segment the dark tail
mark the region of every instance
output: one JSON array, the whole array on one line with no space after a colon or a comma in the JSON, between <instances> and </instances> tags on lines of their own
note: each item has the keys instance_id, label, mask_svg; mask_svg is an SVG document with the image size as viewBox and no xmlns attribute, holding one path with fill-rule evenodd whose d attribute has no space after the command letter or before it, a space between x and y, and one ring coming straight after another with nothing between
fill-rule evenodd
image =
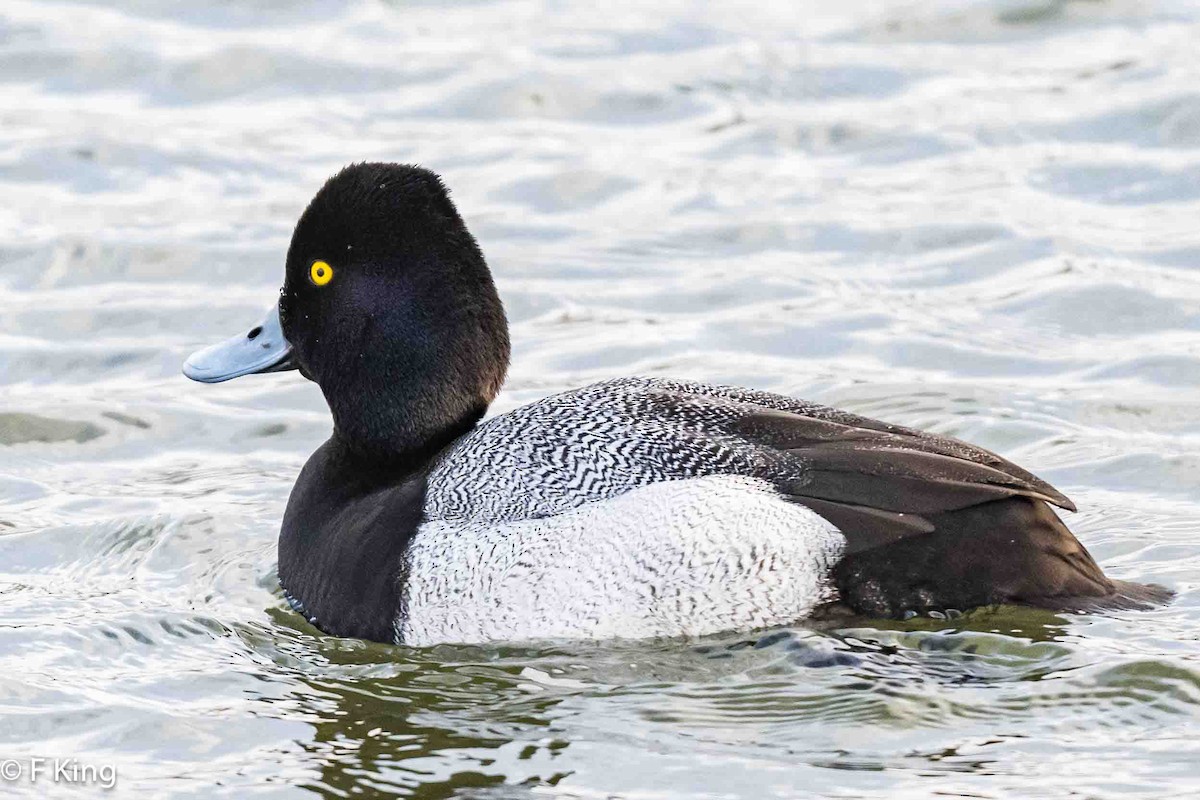
<instances>
[{"instance_id":1,"label":"dark tail","mask_svg":"<svg viewBox=\"0 0 1200 800\"><path fill-rule=\"evenodd\" d=\"M1086 612L1117 609L1145 609L1168 603L1175 593L1160 586L1116 581L1108 578L1077 539L1044 501L1016 496L929 516L933 532L909 536L847 555L832 571L841 602L861 614L896 618L910 611L919 613L950 608L961 610L1000 603L1015 603L1062 611Z\"/></svg>"},{"instance_id":2,"label":"dark tail","mask_svg":"<svg viewBox=\"0 0 1200 800\"><path fill-rule=\"evenodd\" d=\"M1119 610L1132 610L1143 611L1168 604L1176 596L1174 591L1156 584L1145 584L1116 580L1109 580L1113 587L1112 592L1101 596L1037 597L1026 600L1027 604L1058 611L1074 613L1092 613Z\"/></svg>"}]
</instances>

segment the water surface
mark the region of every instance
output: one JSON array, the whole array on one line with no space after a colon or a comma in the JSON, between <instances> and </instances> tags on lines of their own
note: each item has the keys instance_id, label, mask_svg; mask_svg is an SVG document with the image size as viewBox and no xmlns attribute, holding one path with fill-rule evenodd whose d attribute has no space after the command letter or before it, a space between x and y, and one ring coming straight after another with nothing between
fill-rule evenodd
<instances>
[{"instance_id":1,"label":"water surface","mask_svg":"<svg viewBox=\"0 0 1200 800\"><path fill-rule=\"evenodd\" d=\"M1200 796L1200 90L1200 6L1184 2L996 2L661 4L230 2L211 4L6 1L0 9L0 655L0 758L61 755L118 767L118 796L250 797L707 798L901 797L1156 798ZM321 182L345 163L368 158L417 162L443 173L495 271L513 325L514 365L497 411L595 380L636 373L739 384L783 392L971 440L1001 452L1059 486L1081 507L1068 521L1111 575L1175 587L1179 600L1164 610L1086 618L1012 609L831 630L792 629L695 641L406 649L325 638L288 610L275 583L275 535L292 480L331 426L319 392L292 372L203 388L177 374L190 350L253 325L275 296L292 223ZM44 797L46 787L15 782L5 792Z\"/></svg>"}]
</instances>

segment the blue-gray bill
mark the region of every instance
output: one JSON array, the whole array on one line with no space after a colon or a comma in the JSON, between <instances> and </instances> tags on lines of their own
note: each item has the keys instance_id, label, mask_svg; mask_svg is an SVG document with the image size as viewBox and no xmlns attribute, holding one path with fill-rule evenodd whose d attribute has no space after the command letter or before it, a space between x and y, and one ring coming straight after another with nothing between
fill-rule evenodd
<instances>
[{"instance_id":1,"label":"blue-gray bill","mask_svg":"<svg viewBox=\"0 0 1200 800\"><path fill-rule=\"evenodd\" d=\"M282 371L296 368L291 358L291 348L282 331L278 304L266 316L260 324L249 331L198 351L189 356L182 367L184 375L199 382L216 383L249 374Z\"/></svg>"}]
</instances>

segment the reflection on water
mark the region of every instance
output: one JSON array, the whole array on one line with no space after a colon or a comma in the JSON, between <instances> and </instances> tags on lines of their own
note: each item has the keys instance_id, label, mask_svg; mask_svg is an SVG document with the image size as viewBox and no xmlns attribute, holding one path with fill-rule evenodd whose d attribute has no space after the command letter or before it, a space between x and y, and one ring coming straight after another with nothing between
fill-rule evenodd
<instances>
[{"instance_id":1,"label":"reflection on water","mask_svg":"<svg viewBox=\"0 0 1200 800\"><path fill-rule=\"evenodd\" d=\"M310 2L200 4L6 1L0 15L0 401L0 759L59 754L118 767L118 795L485 797L1159 797L1188 795L1200 779L1200 505L1200 280L1200 123L1196 4L1017 0L879 6L872 3L630 4L601 13L581 4ZM187 352L256 321L275 295L291 226L315 188L346 161L415 160L444 174L495 270L514 328L514 369L498 410L589 381L636 373L733 383L785 392L982 443L1039 472L1079 503L1070 523L1112 575L1173 586L1179 599L1165 610L1085 618L1012 608L896 623L857 619L695 641L405 649L325 638L288 610L275 584L275 535L291 481L330 427L318 391L292 373L199 390L177 374ZM4 788L33 797L45 790L20 781Z\"/></svg>"}]
</instances>

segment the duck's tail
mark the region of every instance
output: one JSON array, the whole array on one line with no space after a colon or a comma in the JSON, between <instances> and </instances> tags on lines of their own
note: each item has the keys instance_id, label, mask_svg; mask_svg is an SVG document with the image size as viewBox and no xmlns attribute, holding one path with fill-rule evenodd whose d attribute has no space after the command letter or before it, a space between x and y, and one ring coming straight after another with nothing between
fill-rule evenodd
<instances>
[{"instance_id":1,"label":"duck's tail","mask_svg":"<svg viewBox=\"0 0 1200 800\"><path fill-rule=\"evenodd\" d=\"M1145 609L1168 603L1175 593L1163 587L1110 579L1053 511L1043 500L1013 497L927 517L933 528L929 533L909 535L897 541L849 554L833 570L841 602L860 614L898 618L907 613L949 608L963 609L994 604L1020 604L1067 612L1090 612L1120 609Z\"/></svg>"},{"instance_id":2,"label":"duck's tail","mask_svg":"<svg viewBox=\"0 0 1200 800\"><path fill-rule=\"evenodd\" d=\"M1052 610L1073 613L1089 613L1118 610L1147 610L1168 604L1175 596L1175 591L1156 584L1145 584L1109 579L1113 590L1105 595L1091 596L1051 596L1023 598L1023 603Z\"/></svg>"}]
</instances>

